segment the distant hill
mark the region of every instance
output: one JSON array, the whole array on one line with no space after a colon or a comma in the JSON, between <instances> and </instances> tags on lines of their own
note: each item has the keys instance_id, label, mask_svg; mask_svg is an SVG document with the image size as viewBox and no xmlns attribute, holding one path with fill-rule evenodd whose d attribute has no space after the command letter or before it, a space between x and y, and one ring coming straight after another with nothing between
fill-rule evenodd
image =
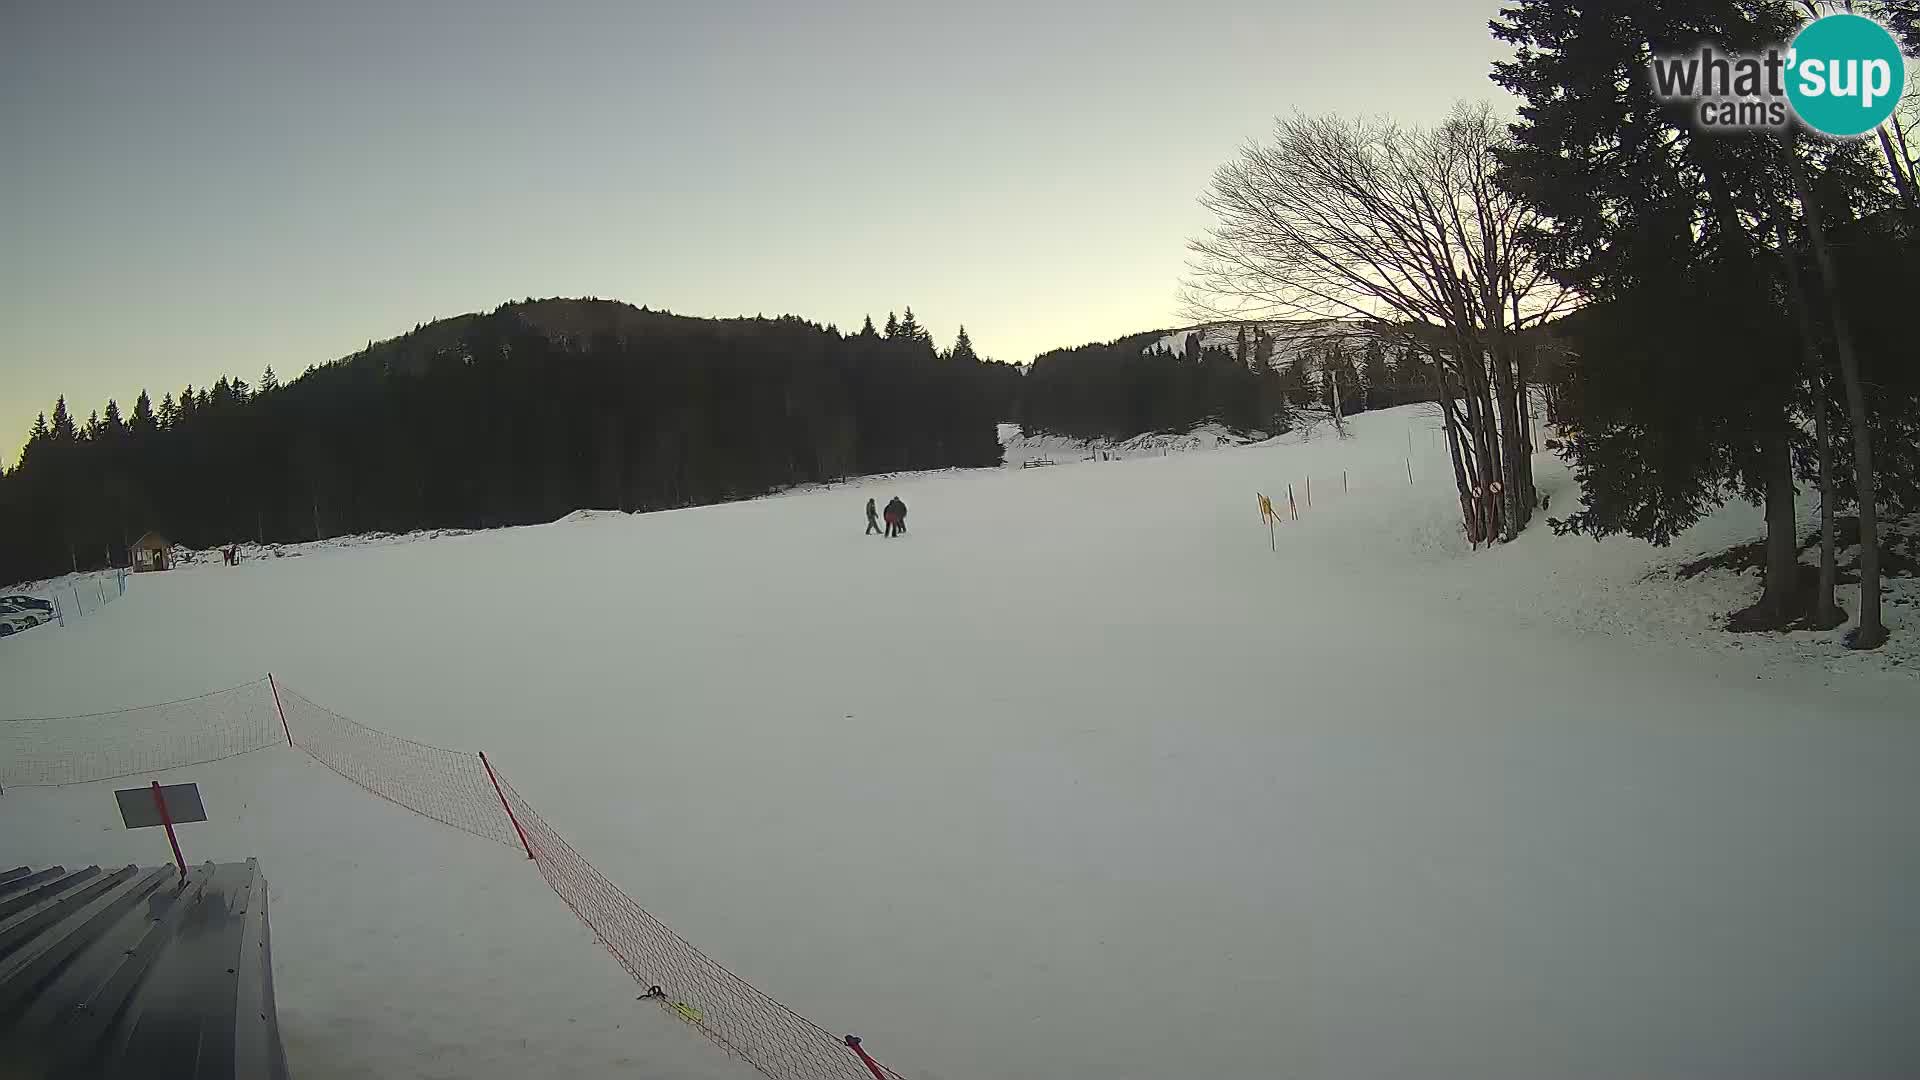
<instances>
[{"instance_id":1,"label":"distant hill","mask_svg":"<svg viewBox=\"0 0 1920 1080\"><path fill-rule=\"evenodd\" d=\"M20 525L0 532L0 580L21 580L124 560L127 540L152 529L194 549L243 541L304 541L350 533L484 527L548 521L580 508L646 510L732 500L792 485L870 473L999 464L996 424L1014 411L1019 369L982 361L966 346L942 353L909 314L895 334L847 333L796 317L704 319L589 298L528 300L433 321L278 384L263 376L256 387L233 377L138 404L127 416L108 408L99 423L76 425L64 407L28 440L19 467L0 477L0 519Z\"/></svg>"},{"instance_id":2,"label":"distant hill","mask_svg":"<svg viewBox=\"0 0 1920 1080\"><path fill-rule=\"evenodd\" d=\"M1241 323L1206 324L1160 333L1148 347L1180 352L1186 348L1188 339L1198 334L1201 348L1233 348L1237 345L1241 328L1245 327L1251 339L1263 331L1274 341L1273 363L1280 365L1311 356L1317 360L1318 351L1336 341L1357 356L1382 335L1368 328L1329 319L1317 320L1258 320Z\"/></svg>"},{"instance_id":3,"label":"distant hill","mask_svg":"<svg viewBox=\"0 0 1920 1080\"><path fill-rule=\"evenodd\" d=\"M457 351L481 320L507 320L557 345L585 350L600 342L625 342L652 335L696 333L716 338L751 336L758 325L778 321L757 317L712 318L680 315L618 301L595 298L528 299L503 304L487 314L469 313L444 318L420 325L408 333L374 343L361 352L341 358L341 362L373 359L399 374L419 374L437 358Z\"/></svg>"},{"instance_id":4,"label":"distant hill","mask_svg":"<svg viewBox=\"0 0 1920 1080\"><path fill-rule=\"evenodd\" d=\"M1216 426L1243 437L1271 436L1332 413L1336 399L1343 414L1432 399L1419 368L1399 361L1400 347L1372 329L1332 320L1298 321L1275 320L1150 331L1037 356L1021 386L1019 419L1024 435L1121 442L1151 433L1184 434Z\"/></svg>"}]
</instances>

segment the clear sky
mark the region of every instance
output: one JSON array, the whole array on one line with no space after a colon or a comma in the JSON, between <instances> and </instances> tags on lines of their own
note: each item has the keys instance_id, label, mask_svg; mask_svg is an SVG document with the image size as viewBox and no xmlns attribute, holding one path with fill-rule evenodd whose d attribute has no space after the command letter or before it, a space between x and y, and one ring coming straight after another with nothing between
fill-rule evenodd
<instances>
[{"instance_id":1,"label":"clear sky","mask_svg":"<svg viewBox=\"0 0 1920 1080\"><path fill-rule=\"evenodd\" d=\"M1485 29L1500 0L973 2L500 2L433 3L12 0L0 7L0 459L12 463L33 417L64 392L76 414L233 373L252 381L270 364L284 378L426 321L527 296L592 295L699 315L793 313L848 329L910 304L944 346L962 322L983 354L1004 360L1174 323L1185 239L1207 224L1195 201L1214 167L1288 111L1382 114L1413 123L1438 120L1456 99L1494 97L1488 64L1505 53Z\"/></svg>"}]
</instances>

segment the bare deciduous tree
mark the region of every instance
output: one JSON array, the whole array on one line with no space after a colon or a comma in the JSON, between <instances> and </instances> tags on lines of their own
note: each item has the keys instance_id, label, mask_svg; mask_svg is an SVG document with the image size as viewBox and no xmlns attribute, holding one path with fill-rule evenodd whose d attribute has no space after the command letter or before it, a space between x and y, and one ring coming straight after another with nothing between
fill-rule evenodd
<instances>
[{"instance_id":1,"label":"bare deciduous tree","mask_svg":"<svg viewBox=\"0 0 1920 1080\"><path fill-rule=\"evenodd\" d=\"M1494 184L1495 152L1507 136L1488 104L1460 105L1445 123L1430 129L1401 127L1388 122L1299 115L1279 121L1270 142L1250 144L1217 172L1201 203L1219 218L1204 236L1191 241L1186 305L1198 319L1330 319L1400 338L1429 363L1442 402L1470 540L1512 539L1529 520L1535 503L1526 404L1530 351L1523 334L1568 307L1571 297L1519 241L1539 216Z\"/></svg>"}]
</instances>

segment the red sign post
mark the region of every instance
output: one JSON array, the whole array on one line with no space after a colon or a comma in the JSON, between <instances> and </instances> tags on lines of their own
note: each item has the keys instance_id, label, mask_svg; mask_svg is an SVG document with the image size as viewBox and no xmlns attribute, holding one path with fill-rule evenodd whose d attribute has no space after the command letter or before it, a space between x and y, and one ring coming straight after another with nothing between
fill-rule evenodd
<instances>
[{"instance_id":1,"label":"red sign post","mask_svg":"<svg viewBox=\"0 0 1920 1080\"><path fill-rule=\"evenodd\" d=\"M209 820L196 783L163 785L154 780L148 787L116 790L114 794L126 827L130 829L164 826L181 880L185 879L187 871L175 829L176 824Z\"/></svg>"},{"instance_id":2,"label":"red sign post","mask_svg":"<svg viewBox=\"0 0 1920 1080\"><path fill-rule=\"evenodd\" d=\"M844 1037L844 1042L859 1058L876 1080L889 1080L887 1074L877 1062L864 1050L861 1039L857 1036L850 1034Z\"/></svg>"},{"instance_id":3,"label":"red sign post","mask_svg":"<svg viewBox=\"0 0 1920 1080\"><path fill-rule=\"evenodd\" d=\"M179 846L171 817L159 782L154 780L151 784L152 796L172 850L180 878L184 881L187 874L183 856Z\"/></svg>"}]
</instances>

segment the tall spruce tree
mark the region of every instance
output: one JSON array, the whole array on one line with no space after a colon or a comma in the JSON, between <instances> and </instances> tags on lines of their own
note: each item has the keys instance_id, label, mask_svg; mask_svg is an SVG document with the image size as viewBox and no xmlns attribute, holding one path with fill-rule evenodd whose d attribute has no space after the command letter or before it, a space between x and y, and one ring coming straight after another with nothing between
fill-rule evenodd
<instances>
[{"instance_id":1,"label":"tall spruce tree","mask_svg":"<svg viewBox=\"0 0 1920 1080\"><path fill-rule=\"evenodd\" d=\"M1363 355L1360 373L1365 384L1366 404L1368 409L1378 409L1390 407L1395 404L1391 389L1392 377L1387 363L1385 343L1377 337L1368 341Z\"/></svg>"},{"instance_id":2,"label":"tall spruce tree","mask_svg":"<svg viewBox=\"0 0 1920 1080\"><path fill-rule=\"evenodd\" d=\"M953 360L976 364L979 360L964 326L961 325L951 355Z\"/></svg>"},{"instance_id":3,"label":"tall spruce tree","mask_svg":"<svg viewBox=\"0 0 1920 1080\"><path fill-rule=\"evenodd\" d=\"M77 430L69 411L63 395L57 399L52 416L50 431L51 442L56 445L73 444L77 439Z\"/></svg>"},{"instance_id":4,"label":"tall spruce tree","mask_svg":"<svg viewBox=\"0 0 1920 1080\"><path fill-rule=\"evenodd\" d=\"M1768 558L1763 592L1749 623L1782 626L1796 614L1797 552L1790 446L1798 436L1790 414L1799 380L1792 334L1756 236L1765 235L1791 204L1790 173L1781 141L1768 132L1695 133L1687 106L1656 100L1646 68L1650 57L1696 47L1703 38L1730 52L1748 53L1789 38L1796 21L1790 4L1725 0L1620 0L1576 6L1553 0L1518 0L1491 24L1496 37L1517 47L1515 60L1495 64L1494 80L1523 100L1513 148L1502 153L1502 183L1553 221L1527 238L1557 276L1588 298L1589 310L1565 325L1575 339L1576 433L1566 445L1583 487L1583 508L1555 526L1600 536L1623 531L1662 544L1733 494L1745 495L1766 505Z\"/></svg>"},{"instance_id":5,"label":"tall spruce tree","mask_svg":"<svg viewBox=\"0 0 1920 1080\"><path fill-rule=\"evenodd\" d=\"M897 328L898 336L909 341L931 345L931 336L929 332L919 325L910 304L905 309Z\"/></svg>"}]
</instances>

